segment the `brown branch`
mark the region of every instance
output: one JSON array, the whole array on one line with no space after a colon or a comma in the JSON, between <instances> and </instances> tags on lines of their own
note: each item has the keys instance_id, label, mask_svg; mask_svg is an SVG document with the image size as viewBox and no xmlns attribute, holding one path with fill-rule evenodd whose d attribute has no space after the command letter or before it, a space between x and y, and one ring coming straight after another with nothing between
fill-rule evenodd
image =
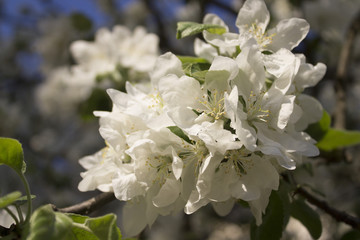
<instances>
[{"instance_id":1,"label":"brown branch","mask_svg":"<svg viewBox=\"0 0 360 240\"><path fill-rule=\"evenodd\" d=\"M334 127L342 129L346 128L346 85L347 75L350 57L354 46L354 41L356 36L360 29L360 10L352 21L346 34L346 38L341 50L341 51L337 68L335 87L336 95L336 103L334 117Z\"/></svg>"},{"instance_id":2,"label":"brown branch","mask_svg":"<svg viewBox=\"0 0 360 240\"><path fill-rule=\"evenodd\" d=\"M53 205L54 212L55 211L57 211L65 213L71 213L82 214L87 215L105 205L116 199L114 193L110 192L105 192L107 193L102 193L96 196L78 204L63 208L57 208L57 207Z\"/></svg>"},{"instance_id":3,"label":"brown branch","mask_svg":"<svg viewBox=\"0 0 360 240\"><path fill-rule=\"evenodd\" d=\"M299 187L295 192L303 196L308 202L321 209L328 214L338 221L341 222L345 223L349 225L353 228L359 230L360 230L360 219L350 215L345 212L341 211L340 211L329 206L327 202L324 201L319 199L312 195L303 188Z\"/></svg>"}]
</instances>

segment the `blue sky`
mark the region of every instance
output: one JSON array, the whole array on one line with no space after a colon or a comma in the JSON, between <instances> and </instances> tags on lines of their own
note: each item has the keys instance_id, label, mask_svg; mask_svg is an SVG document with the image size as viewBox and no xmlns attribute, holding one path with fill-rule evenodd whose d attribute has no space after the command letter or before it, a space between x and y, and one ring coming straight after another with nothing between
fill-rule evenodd
<instances>
[{"instance_id":1,"label":"blue sky","mask_svg":"<svg viewBox=\"0 0 360 240\"><path fill-rule=\"evenodd\" d=\"M31 21L31 17L25 17L20 14L21 9L25 6L31 10L32 16L41 16L46 14L47 8L46 4L44 4L39 0L8 0L3 3L2 11L6 18L0 22L0 34L5 37L12 35L12 31L13 25L16 22L22 21L22 24L29 24L36 23ZM95 27L98 27L106 24L106 17L101 10L97 5L96 0L52 0L51 5L55 11L65 14L69 14L75 11L81 12L93 20Z\"/></svg>"}]
</instances>

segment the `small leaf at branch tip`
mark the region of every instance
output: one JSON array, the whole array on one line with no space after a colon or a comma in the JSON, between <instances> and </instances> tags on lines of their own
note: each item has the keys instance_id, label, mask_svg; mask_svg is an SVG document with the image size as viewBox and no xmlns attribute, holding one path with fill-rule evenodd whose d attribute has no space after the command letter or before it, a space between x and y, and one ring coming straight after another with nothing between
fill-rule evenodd
<instances>
[{"instance_id":1,"label":"small leaf at branch tip","mask_svg":"<svg viewBox=\"0 0 360 240\"><path fill-rule=\"evenodd\" d=\"M96 240L100 239L109 240L121 240L121 233L119 229L116 225L116 215L112 214L108 214L100 217L93 218L76 214L68 213L54 212L54 211L51 205L46 205L37 209L31 217L29 229L29 234L26 239L33 240L46 240L50 239L77 240L83 239L90 240Z\"/></svg>"},{"instance_id":2,"label":"small leaf at branch tip","mask_svg":"<svg viewBox=\"0 0 360 240\"><path fill-rule=\"evenodd\" d=\"M0 165L4 164L12 168L17 172L21 174L25 173L26 169L26 165L24 161L24 158L22 146L20 142L15 139L9 138L0 137Z\"/></svg>"},{"instance_id":3,"label":"small leaf at branch tip","mask_svg":"<svg viewBox=\"0 0 360 240\"><path fill-rule=\"evenodd\" d=\"M179 127L175 126L171 126L167 127L170 131L182 139L189 143L191 143L191 140L189 138Z\"/></svg>"},{"instance_id":4,"label":"small leaf at branch tip","mask_svg":"<svg viewBox=\"0 0 360 240\"><path fill-rule=\"evenodd\" d=\"M322 139L317 143L317 147L322 150L325 151L331 151L339 148L348 147L355 145L360 144L360 131L351 131L336 129L330 128L326 133Z\"/></svg>"},{"instance_id":5,"label":"small leaf at branch tip","mask_svg":"<svg viewBox=\"0 0 360 240\"><path fill-rule=\"evenodd\" d=\"M211 33L220 35L226 32L226 30L223 26L219 25L211 24L202 24L194 22L178 22L177 27L177 32L176 36L178 40L179 39L194 35L200 33L205 30L210 32Z\"/></svg>"},{"instance_id":6,"label":"small leaf at branch tip","mask_svg":"<svg viewBox=\"0 0 360 240\"><path fill-rule=\"evenodd\" d=\"M177 55L177 56L183 64L186 63L209 63L206 59L197 57L187 56L183 56Z\"/></svg>"},{"instance_id":7,"label":"small leaf at branch tip","mask_svg":"<svg viewBox=\"0 0 360 240\"><path fill-rule=\"evenodd\" d=\"M20 206L25 204L29 201L28 200L27 196L23 196L19 198L13 203L13 205L17 205ZM37 197L34 195L29 196L31 197L31 200L35 199Z\"/></svg>"},{"instance_id":8,"label":"small leaf at branch tip","mask_svg":"<svg viewBox=\"0 0 360 240\"><path fill-rule=\"evenodd\" d=\"M317 141L320 141L326 134L329 129L330 129L331 121L330 115L324 110L323 113L323 115L320 121L316 123L314 123L308 126L308 127L305 131L313 138Z\"/></svg>"},{"instance_id":9,"label":"small leaf at branch tip","mask_svg":"<svg viewBox=\"0 0 360 240\"><path fill-rule=\"evenodd\" d=\"M12 204L18 200L21 196L21 192L17 191L13 191L15 192L12 192L0 198L0 209L4 208Z\"/></svg>"},{"instance_id":10,"label":"small leaf at branch tip","mask_svg":"<svg viewBox=\"0 0 360 240\"><path fill-rule=\"evenodd\" d=\"M310 125L305 131L310 134L311 137L318 141L317 146L320 150L326 151L328 152L339 148L352 146L355 145L360 144L360 131L351 131L331 128L331 119L329 114L324 110L322 119L318 122Z\"/></svg>"}]
</instances>

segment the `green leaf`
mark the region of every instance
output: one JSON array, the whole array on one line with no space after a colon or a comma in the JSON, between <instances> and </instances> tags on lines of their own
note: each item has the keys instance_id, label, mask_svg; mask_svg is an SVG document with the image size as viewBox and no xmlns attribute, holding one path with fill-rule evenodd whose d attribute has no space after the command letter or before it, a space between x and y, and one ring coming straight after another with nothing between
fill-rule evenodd
<instances>
[{"instance_id":1,"label":"green leaf","mask_svg":"<svg viewBox=\"0 0 360 240\"><path fill-rule=\"evenodd\" d=\"M181 64L190 63L210 63L205 59L196 57L188 56L181 56L177 55L177 56L180 60L183 63Z\"/></svg>"},{"instance_id":2,"label":"green leaf","mask_svg":"<svg viewBox=\"0 0 360 240\"><path fill-rule=\"evenodd\" d=\"M0 209L4 208L12 204L21 197L21 192L17 191L13 191L15 192L12 192L0 198Z\"/></svg>"},{"instance_id":3,"label":"green leaf","mask_svg":"<svg viewBox=\"0 0 360 240\"><path fill-rule=\"evenodd\" d=\"M27 203L28 201L28 200L27 196L23 196L19 198L12 204L14 205L21 206ZM31 199L32 200L36 198L36 196L34 195L30 195Z\"/></svg>"},{"instance_id":4,"label":"green leaf","mask_svg":"<svg viewBox=\"0 0 360 240\"><path fill-rule=\"evenodd\" d=\"M71 218L62 213L54 212L50 205L46 205L39 208L35 211L31 217L30 222L29 235L27 240L50 240L54 239L59 240L69 240L76 239L72 232L72 222Z\"/></svg>"},{"instance_id":5,"label":"green leaf","mask_svg":"<svg viewBox=\"0 0 360 240\"><path fill-rule=\"evenodd\" d=\"M21 174L25 173L26 169L26 165L24 161L23 149L19 141L16 140L11 138L6 138L0 137L0 165L3 164L7 165L12 168L17 172Z\"/></svg>"},{"instance_id":6,"label":"green leaf","mask_svg":"<svg viewBox=\"0 0 360 240\"><path fill-rule=\"evenodd\" d=\"M167 127L170 131L187 142L191 144L191 140L189 138L179 127L175 126L170 126L168 127Z\"/></svg>"},{"instance_id":7,"label":"green leaf","mask_svg":"<svg viewBox=\"0 0 360 240\"><path fill-rule=\"evenodd\" d=\"M205 79L205 75L206 75L210 66L210 64L208 63L184 63L182 66L185 73L185 74L198 80L201 84L204 83Z\"/></svg>"},{"instance_id":8,"label":"green leaf","mask_svg":"<svg viewBox=\"0 0 360 240\"><path fill-rule=\"evenodd\" d=\"M220 35L226 32L226 28L220 25L210 24L202 24L194 22L178 22L177 25L177 32L176 36L178 40L179 39L193 35L200 33L205 30L209 31L211 33L218 34Z\"/></svg>"},{"instance_id":9,"label":"green leaf","mask_svg":"<svg viewBox=\"0 0 360 240\"><path fill-rule=\"evenodd\" d=\"M83 224L85 223L85 221L90 217L86 216L85 216L77 214L69 213L67 213L65 214L73 220L73 222Z\"/></svg>"},{"instance_id":10,"label":"green leaf","mask_svg":"<svg viewBox=\"0 0 360 240\"><path fill-rule=\"evenodd\" d=\"M262 222L261 226L256 226L254 222L252 222L251 227L251 240L277 240L281 238L284 227L285 217L284 209L284 205L279 195L276 191L272 191L269 201L269 203L266 209L265 215L263 215Z\"/></svg>"},{"instance_id":11,"label":"green leaf","mask_svg":"<svg viewBox=\"0 0 360 240\"><path fill-rule=\"evenodd\" d=\"M90 218L85 221L85 226L86 226L91 229L94 234L100 239L105 240L121 240L121 235L120 231L116 225L116 215L112 214L108 214L106 215L101 217L95 218Z\"/></svg>"},{"instance_id":12,"label":"green leaf","mask_svg":"<svg viewBox=\"0 0 360 240\"><path fill-rule=\"evenodd\" d=\"M77 214L54 212L50 205L46 205L41 207L35 211L30 220L30 227L26 230L29 234L26 240L101 240L121 240L121 235L120 231L116 225L116 217L114 214L110 214L96 218L91 218Z\"/></svg>"},{"instance_id":13,"label":"green leaf","mask_svg":"<svg viewBox=\"0 0 360 240\"><path fill-rule=\"evenodd\" d=\"M358 144L360 144L360 131L350 131L335 129L329 129L325 135L323 137L317 144L318 148L325 151L330 151L334 150L338 148L346 147Z\"/></svg>"},{"instance_id":14,"label":"green leaf","mask_svg":"<svg viewBox=\"0 0 360 240\"><path fill-rule=\"evenodd\" d=\"M96 236L95 236L93 232L87 227L83 225L75 223L73 223L72 228L72 232L75 238L75 239L80 240L101 240Z\"/></svg>"},{"instance_id":15,"label":"green leaf","mask_svg":"<svg viewBox=\"0 0 360 240\"><path fill-rule=\"evenodd\" d=\"M289 193L293 191L293 186L284 180L280 180L280 185L278 190L277 193L280 198L281 202L283 206L283 212L284 216L283 225L283 229L285 229L288 222L290 218L290 200Z\"/></svg>"},{"instance_id":16,"label":"green leaf","mask_svg":"<svg viewBox=\"0 0 360 240\"><path fill-rule=\"evenodd\" d=\"M353 145L360 144L360 131L350 131L330 128L331 123L331 119L328 113L324 109L322 119L318 122L310 125L306 130L307 133L318 142L317 144L318 148L324 151L331 151L339 148L351 146Z\"/></svg>"},{"instance_id":17,"label":"green leaf","mask_svg":"<svg viewBox=\"0 0 360 240\"><path fill-rule=\"evenodd\" d=\"M308 127L305 131L314 139L317 141L319 141L325 136L327 132L330 128L331 120L330 116L324 109L322 118L319 122L309 125Z\"/></svg>"},{"instance_id":18,"label":"green leaf","mask_svg":"<svg viewBox=\"0 0 360 240\"><path fill-rule=\"evenodd\" d=\"M319 214L316 212L302 200L299 199L295 200L291 203L291 216L292 216L300 221L308 230L311 235L314 239L318 239L321 235L322 231L322 225L320 219Z\"/></svg>"}]
</instances>

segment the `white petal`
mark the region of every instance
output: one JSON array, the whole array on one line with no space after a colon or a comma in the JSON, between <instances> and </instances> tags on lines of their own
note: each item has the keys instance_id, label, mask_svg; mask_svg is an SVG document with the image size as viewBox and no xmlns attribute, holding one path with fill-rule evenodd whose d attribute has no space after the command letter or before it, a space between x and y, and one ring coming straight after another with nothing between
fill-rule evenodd
<instances>
[{"instance_id":1,"label":"white petal","mask_svg":"<svg viewBox=\"0 0 360 240\"><path fill-rule=\"evenodd\" d=\"M80 174L83 178L81 182L79 183L78 188L81 191L89 191L93 190L98 189L104 192L108 192L113 191L111 182L113 177L114 176L117 169L115 165L116 164L114 164L110 162L106 162L105 164L101 164L100 162L87 171ZM98 158L102 159L101 156Z\"/></svg>"},{"instance_id":2,"label":"white petal","mask_svg":"<svg viewBox=\"0 0 360 240\"><path fill-rule=\"evenodd\" d=\"M270 19L270 15L268 10L263 0L247 0L242 7L239 12L236 22L236 26L240 29L240 33L254 24L255 24L262 29L263 34L268 24Z\"/></svg>"},{"instance_id":3,"label":"white petal","mask_svg":"<svg viewBox=\"0 0 360 240\"><path fill-rule=\"evenodd\" d=\"M258 139L262 142L257 146L264 154L276 156L278 161L281 166L287 169L292 170L296 168L296 164L295 160L290 157L285 151L291 149L284 145L292 138L285 133L280 134L276 131L268 129L268 127L260 124L255 123L258 130ZM290 150L295 151L293 148Z\"/></svg>"},{"instance_id":4,"label":"white petal","mask_svg":"<svg viewBox=\"0 0 360 240\"><path fill-rule=\"evenodd\" d=\"M100 151L95 154L83 157L79 160L79 164L84 168L88 170L90 169L101 162L102 158L101 157L101 151Z\"/></svg>"},{"instance_id":5,"label":"white petal","mask_svg":"<svg viewBox=\"0 0 360 240\"><path fill-rule=\"evenodd\" d=\"M227 25L225 23L220 17L215 14L213 14L209 13L211 14L206 14L203 20L203 23L206 24L211 24L218 25L222 26L226 28L226 31L228 31Z\"/></svg>"},{"instance_id":6,"label":"white petal","mask_svg":"<svg viewBox=\"0 0 360 240\"><path fill-rule=\"evenodd\" d=\"M261 195L264 188L270 189L277 190L279 186L279 174L268 158L264 157L260 157L254 154L251 157L251 159L253 164L252 168L248 169L247 174L243 176L243 181L244 183L247 187L248 191L252 191L252 188L256 187L260 189ZM266 179L259 177L260 176L266 176Z\"/></svg>"},{"instance_id":7,"label":"white petal","mask_svg":"<svg viewBox=\"0 0 360 240\"><path fill-rule=\"evenodd\" d=\"M218 152L222 154L225 154L226 150L232 149L236 149L241 148L242 144L240 142L236 142L236 135L232 134L230 131L223 129L223 121L218 120L212 123L208 122L202 122L201 127L196 135L202 140L203 140L210 152Z\"/></svg>"},{"instance_id":8,"label":"white petal","mask_svg":"<svg viewBox=\"0 0 360 240\"><path fill-rule=\"evenodd\" d=\"M224 106L225 104L226 117L230 119L232 121L230 122L235 122L235 118L237 110L238 104L238 91L237 86L234 86L229 95L227 94L229 93L225 92L224 97Z\"/></svg>"},{"instance_id":9,"label":"white petal","mask_svg":"<svg viewBox=\"0 0 360 240\"><path fill-rule=\"evenodd\" d=\"M123 232L124 230L126 236L128 237L132 237L138 234L145 228L147 223L147 219L144 215L146 211L146 203L143 197L136 199L132 201L127 202L123 208L122 223L123 221Z\"/></svg>"},{"instance_id":10,"label":"white petal","mask_svg":"<svg viewBox=\"0 0 360 240\"><path fill-rule=\"evenodd\" d=\"M216 34L208 32L209 31L204 31L203 34L205 40L209 43L215 46L222 48L231 48L240 45L241 42L239 38L239 35L235 33L225 33L221 35ZM231 49L228 50L230 53L235 52L236 49L235 48L231 50Z\"/></svg>"},{"instance_id":11,"label":"white petal","mask_svg":"<svg viewBox=\"0 0 360 240\"><path fill-rule=\"evenodd\" d=\"M285 96L280 108L278 117L277 126L279 129L283 129L286 127L291 116L294 108L294 104L295 96L294 96L289 95Z\"/></svg>"},{"instance_id":12,"label":"white petal","mask_svg":"<svg viewBox=\"0 0 360 240\"><path fill-rule=\"evenodd\" d=\"M295 64L295 56L293 53L286 49L280 49L280 50L275 52L275 53L268 55L263 55L264 63L267 71L278 78L286 72L287 72L289 68Z\"/></svg>"},{"instance_id":13,"label":"white petal","mask_svg":"<svg viewBox=\"0 0 360 240\"><path fill-rule=\"evenodd\" d=\"M184 164L181 158L177 156L177 155L174 149L173 148L172 153L173 157L172 168L173 173L177 181L178 180L181 176L184 165Z\"/></svg>"},{"instance_id":14,"label":"white petal","mask_svg":"<svg viewBox=\"0 0 360 240\"><path fill-rule=\"evenodd\" d=\"M115 89L108 89L106 90L112 101L114 105L117 105L117 107L123 108L123 106L126 106L127 99L129 98L127 94L119 91Z\"/></svg>"},{"instance_id":15,"label":"white petal","mask_svg":"<svg viewBox=\"0 0 360 240\"><path fill-rule=\"evenodd\" d=\"M279 22L275 28L268 31L269 35L275 34L272 38L272 43L267 47L275 52L281 48L285 48L291 50L299 44L306 36L309 30L309 25L306 20L297 18L293 18L289 19L286 19Z\"/></svg>"},{"instance_id":16,"label":"white petal","mask_svg":"<svg viewBox=\"0 0 360 240\"><path fill-rule=\"evenodd\" d=\"M270 195L272 190L270 189L264 189L262 192L261 196L259 199L251 201L249 201L250 208L256 220L256 225L258 225L259 226L262 222L262 214L265 213L266 208L268 204Z\"/></svg>"},{"instance_id":17,"label":"white petal","mask_svg":"<svg viewBox=\"0 0 360 240\"><path fill-rule=\"evenodd\" d=\"M203 206L207 205L210 201L210 200L206 198L200 199L199 200L199 195L197 191L195 189L191 194L188 201L185 206L184 208L184 212L187 214L191 214L193 213Z\"/></svg>"},{"instance_id":18,"label":"white petal","mask_svg":"<svg viewBox=\"0 0 360 240\"><path fill-rule=\"evenodd\" d=\"M212 205L216 213L220 216L225 216L230 213L234 205L235 201L235 199L233 198L230 199L224 202L212 202Z\"/></svg>"},{"instance_id":19,"label":"white petal","mask_svg":"<svg viewBox=\"0 0 360 240\"><path fill-rule=\"evenodd\" d=\"M138 181L134 173L129 174L125 174L118 172L118 174L113 178L112 183L114 191L115 197L120 200L124 201L128 201L136 196L144 195L145 193L145 185Z\"/></svg>"},{"instance_id":20,"label":"white petal","mask_svg":"<svg viewBox=\"0 0 360 240\"><path fill-rule=\"evenodd\" d=\"M298 91L303 91L304 88L315 86L324 76L326 72L326 67L327 66L322 63L318 63L318 64L314 66L311 64L301 64L298 72L294 80L296 87Z\"/></svg>"},{"instance_id":21,"label":"white petal","mask_svg":"<svg viewBox=\"0 0 360 240\"><path fill-rule=\"evenodd\" d=\"M289 122L290 124L296 124L299 121L303 114L303 110L302 109L298 104L294 103L294 107L293 112L290 117ZM296 125L295 125L295 129L298 131L302 131L305 130L306 126L305 127L301 124L300 124L298 129Z\"/></svg>"},{"instance_id":22,"label":"white petal","mask_svg":"<svg viewBox=\"0 0 360 240\"><path fill-rule=\"evenodd\" d=\"M197 177L195 170L198 164L197 159L194 159L194 160L187 163L186 166L183 171L182 181L181 192L181 197L184 199L182 200L188 201L189 197L191 193L195 188Z\"/></svg>"},{"instance_id":23,"label":"white petal","mask_svg":"<svg viewBox=\"0 0 360 240\"><path fill-rule=\"evenodd\" d=\"M219 90L217 91L219 92L223 92L228 90L229 86L229 81L233 79L238 75L239 69L236 62L232 59L227 57L217 56L213 61L213 62L210 67L208 73L206 74L205 83L206 88L210 90L215 89Z\"/></svg>"},{"instance_id":24,"label":"white petal","mask_svg":"<svg viewBox=\"0 0 360 240\"><path fill-rule=\"evenodd\" d=\"M153 202L154 206L159 207L164 207L174 203L179 196L180 190L180 182L174 179L171 179L169 177L161 188L157 195L153 198Z\"/></svg>"},{"instance_id":25,"label":"white petal","mask_svg":"<svg viewBox=\"0 0 360 240\"><path fill-rule=\"evenodd\" d=\"M237 120L232 126L236 131L236 133L240 141L248 150L253 151L255 150L257 137L256 136L256 132L254 128L250 126L246 119L242 119L238 116L245 113L239 108L238 107L237 117L238 115Z\"/></svg>"},{"instance_id":26,"label":"white petal","mask_svg":"<svg viewBox=\"0 0 360 240\"><path fill-rule=\"evenodd\" d=\"M300 66L300 59L295 57L295 55L288 50L284 49L280 49L280 50L273 54L267 56L263 56L265 65L267 71L278 78L274 81L271 88L279 89L284 95L288 91L298 70Z\"/></svg>"},{"instance_id":27,"label":"white petal","mask_svg":"<svg viewBox=\"0 0 360 240\"><path fill-rule=\"evenodd\" d=\"M187 129L194 126L194 119L198 118L197 117L197 115L191 109L184 107L173 107L168 113L171 119L175 122L176 126L177 126L183 129Z\"/></svg>"},{"instance_id":28,"label":"white petal","mask_svg":"<svg viewBox=\"0 0 360 240\"><path fill-rule=\"evenodd\" d=\"M198 180L196 184L196 188L198 192L199 196L199 198L206 198L208 193L211 191L213 178L216 169L220 163L223 158L223 156L218 154L214 157L213 157L209 155L205 160L201 166L199 172Z\"/></svg>"},{"instance_id":29,"label":"white petal","mask_svg":"<svg viewBox=\"0 0 360 240\"><path fill-rule=\"evenodd\" d=\"M202 92L201 90L200 83L192 77L185 76L181 76L179 79L176 75L170 74L160 79L159 84L159 89L158 89L165 104L170 106L169 107L171 111L171 108L180 106L196 108L200 107L199 99L201 99Z\"/></svg>"},{"instance_id":30,"label":"white petal","mask_svg":"<svg viewBox=\"0 0 360 240\"><path fill-rule=\"evenodd\" d=\"M207 61L212 62L215 56L217 56L217 49L212 46L197 38L196 37L194 44L194 51L196 55L207 60Z\"/></svg>"},{"instance_id":31,"label":"white petal","mask_svg":"<svg viewBox=\"0 0 360 240\"><path fill-rule=\"evenodd\" d=\"M239 45L239 38L238 34L230 33L228 31L228 27L221 18L214 14L207 14L204 18L203 23L206 24L211 24L220 25L224 27L226 32L224 34L220 35L211 33L207 31L203 31L203 36L206 41L212 45L217 46L223 48L235 47L235 46Z\"/></svg>"},{"instance_id":32,"label":"white petal","mask_svg":"<svg viewBox=\"0 0 360 240\"><path fill-rule=\"evenodd\" d=\"M160 130L167 127L175 125L174 124L174 123L169 116L165 114L161 114L161 115L152 118L147 122L147 126L151 129L158 130Z\"/></svg>"},{"instance_id":33,"label":"white petal","mask_svg":"<svg viewBox=\"0 0 360 240\"><path fill-rule=\"evenodd\" d=\"M264 66L261 53L258 49L256 44L252 41L250 41L249 44L244 47L239 55L237 56L236 61L240 70L237 78L233 81L238 88L239 94L242 95L245 99L249 98L251 91L257 94L262 90L265 83L265 73Z\"/></svg>"},{"instance_id":34,"label":"white petal","mask_svg":"<svg viewBox=\"0 0 360 240\"><path fill-rule=\"evenodd\" d=\"M179 77L183 75L184 75L184 73L182 69L182 64L180 60L173 54L169 52L168 52L158 57L158 58L155 64L154 70L152 71L151 76L151 81L154 86L157 86L160 79L160 78L169 74L174 74Z\"/></svg>"},{"instance_id":35,"label":"white petal","mask_svg":"<svg viewBox=\"0 0 360 240\"><path fill-rule=\"evenodd\" d=\"M314 98L310 96L302 94L300 94L297 98L298 103L303 112L300 118L296 123L295 128L296 126L296 130L301 131L305 130L308 126L310 124L318 122L322 118L323 112L323 108L320 102Z\"/></svg>"}]
</instances>

